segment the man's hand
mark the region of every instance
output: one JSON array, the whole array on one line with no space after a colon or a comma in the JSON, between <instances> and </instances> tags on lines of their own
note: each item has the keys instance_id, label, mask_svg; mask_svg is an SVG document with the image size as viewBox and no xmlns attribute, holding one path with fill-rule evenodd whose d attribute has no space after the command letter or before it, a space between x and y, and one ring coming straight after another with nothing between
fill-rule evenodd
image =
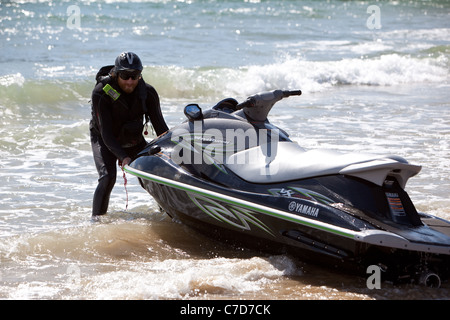
<instances>
[{"instance_id":1,"label":"man's hand","mask_svg":"<svg viewBox=\"0 0 450 320\"><path fill-rule=\"evenodd\" d=\"M125 157L127 158L124 158L121 164L122 169L123 168L130 163L131 163L132 159L129 157Z\"/></svg>"}]
</instances>

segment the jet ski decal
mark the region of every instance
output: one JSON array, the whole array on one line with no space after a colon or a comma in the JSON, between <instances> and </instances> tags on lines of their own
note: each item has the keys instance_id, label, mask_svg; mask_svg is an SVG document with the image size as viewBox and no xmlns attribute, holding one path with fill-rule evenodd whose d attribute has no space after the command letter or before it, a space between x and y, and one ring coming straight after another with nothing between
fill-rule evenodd
<instances>
[{"instance_id":1,"label":"jet ski decal","mask_svg":"<svg viewBox=\"0 0 450 320\"><path fill-rule=\"evenodd\" d=\"M406 214L403 205L399 196L398 193L386 192L386 196L388 200L389 206L392 214L396 216L405 216Z\"/></svg>"},{"instance_id":2,"label":"jet ski decal","mask_svg":"<svg viewBox=\"0 0 450 320\"><path fill-rule=\"evenodd\" d=\"M329 198L323 195L313 191L307 189L296 187L290 187L284 188L279 188L269 189L268 192L273 195L291 198L303 199L315 202L323 203L328 205L335 202Z\"/></svg>"},{"instance_id":3,"label":"jet ski decal","mask_svg":"<svg viewBox=\"0 0 450 320\"><path fill-rule=\"evenodd\" d=\"M189 197L198 208L213 218L219 221L224 222L238 228L245 230L251 230L250 224L251 224L275 237L275 236L268 226L254 216L257 213L251 210L235 205L230 205L226 206L221 204L220 203L209 198L201 195L191 193L187 193Z\"/></svg>"}]
</instances>

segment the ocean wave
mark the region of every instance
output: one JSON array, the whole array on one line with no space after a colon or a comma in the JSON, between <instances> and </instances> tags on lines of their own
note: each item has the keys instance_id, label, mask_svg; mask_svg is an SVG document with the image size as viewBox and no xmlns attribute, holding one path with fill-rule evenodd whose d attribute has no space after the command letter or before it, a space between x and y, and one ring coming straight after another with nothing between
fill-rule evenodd
<instances>
[{"instance_id":1,"label":"ocean wave","mask_svg":"<svg viewBox=\"0 0 450 320\"><path fill-rule=\"evenodd\" d=\"M446 57L426 58L415 58L407 55L393 54L388 54L373 58L344 59L337 61L308 61L296 58L287 58L283 61L265 65L253 65L236 68L187 68L172 66L161 67L157 66L150 66L145 69L144 76L152 83L167 97L177 98L182 97L186 98L215 96L245 96L258 92L280 88L287 89L301 89L306 92L320 92L335 86L347 85L380 86L389 86L418 83L437 83L448 82L449 76Z\"/></svg>"},{"instance_id":2,"label":"ocean wave","mask_svg":"<svg viewBox=\"0 0 450 320\"><path fill-rule=\"evenodd\" d=\"M90 92L95 81L89 82L88 80L72 79L28 79L19 73L0 77L0 105L5 113L10 107L15 114L21 114L20 110L34 106L45 105L46 107L62 105L72 102L81 101L87 104L90 98Z\"/></svg>"},{"instance_id":3,"label":"ocean wave","mask_svg":"<svg viewBox=\"0 0 450 320\"><path fill-rule=\"evenodd\" d=\"M193 67L149 65L145 67L143 74L145 80L156 88L160 95L166 99L217 99L225 96L244 97L257 92L276 89L300 89L306 92L321 92L337 86L349 85L360 86L389 86L425 83L448 83L449 79L447 48L442 46L423 57L415 57L393 53L370 58L357 58L332 61L310 61L299 58L286 57L281 61L263 65L251 65L234 68L226 67ZM7 75L0 77L0 105L11 104L56 104L69 101L79 101L88 102L95 82L95 68L91 66L85 68L85 72L71 78L69 73L60 74L61 68L54 67L56 75L49 71L46 79L27 79L19 73Z\"/></svg>"}]
</instances>

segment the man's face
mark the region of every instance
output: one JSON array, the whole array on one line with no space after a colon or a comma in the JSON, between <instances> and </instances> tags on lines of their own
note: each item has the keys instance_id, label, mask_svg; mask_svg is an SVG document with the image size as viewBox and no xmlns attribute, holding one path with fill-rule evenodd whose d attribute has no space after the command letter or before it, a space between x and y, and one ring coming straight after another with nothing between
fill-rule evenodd
<instances>
[{"instance_id":1,"label":"man's face","mask_svg":"<svg viewBox=\"0 0 450 320\"><path fill-rule=\"evenodd\" d=\"M140 71L136 70L132 70L134 71L120 71L118 72L118 76L117 78L119 86L124 92L128 94L133 92L138 84L138 82L140 78Z\"/></svg>"}]
</instances>

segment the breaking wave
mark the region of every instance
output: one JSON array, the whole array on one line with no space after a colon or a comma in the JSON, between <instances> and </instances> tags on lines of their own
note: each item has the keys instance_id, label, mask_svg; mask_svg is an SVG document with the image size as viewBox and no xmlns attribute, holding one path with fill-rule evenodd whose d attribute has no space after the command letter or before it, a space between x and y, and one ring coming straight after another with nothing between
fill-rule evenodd
<instances>
[{"instance_id":1,"label":"breaking wave","mask_svg":"<svg viewBox=\"0 0 450 320\"><path fill-rule=\"evenodd\" d=\"M202 67L158 66L154 65L146 66L143 74L146 81L152 84L164 99L220 98L224 96L244 97L257 92L276 89L301 89L305 92L320 92L333 87L346 85L365 86L390 86L408 84L433 83L447 83L449 79L448 63L446 55L441 54L434 57L420 58L394 53L372 58L343 59L338 61L311 61L288 57L279 62L263 65L249 65L236 68L222 67ZM94 82L95 68L89 67L82 77L70 78L71 70L64 73L59 70L59 77L41 80L25 79L20 73L7 75L0 77L0 104L5 104L5 101L21 103L50 103L68 100L88 101Z\"/></svg>"},{"instance_id":2,"label":"breaking wave","mask_svg":"<svg viewBox=\"0 0 450 320\"><path fill-rule=\"evenodd\" d=\"M446 57L440 56L436 58L417 58L396 54L387 54L376 58L360 59L345 59L338 61L310 61L294 58L287 58L283 61L265 65L253 65L236 68L183 68L175 66L148 66L144 74L159 90L165 96L175 98L193 98L213 96L245 96L258 92L280 88L291 89L301 89L306 92L320 92L335 86L348 85L379 86L390 86L406 84L448 82L449 76Z\"/></svg>"}]
</instances>

